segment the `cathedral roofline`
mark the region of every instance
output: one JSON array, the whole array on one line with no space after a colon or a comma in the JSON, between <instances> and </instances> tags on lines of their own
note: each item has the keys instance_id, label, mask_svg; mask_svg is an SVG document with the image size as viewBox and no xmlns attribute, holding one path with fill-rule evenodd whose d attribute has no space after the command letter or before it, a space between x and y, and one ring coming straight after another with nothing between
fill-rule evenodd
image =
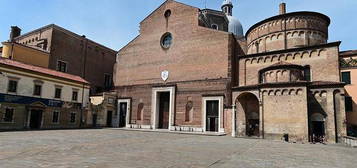
<instances>
[{"instance_id":1,"label":"cathedral roofline","mask_svg":"<svg viewBox=\"0 0 357 168\"><path fill-rule=\"evenodd\" d=\"M247 36L252 30L265 23L273 20L277 20L283 18L293 16L307 15L314 16L318 16L322 18L327 21L328 25L327 25L328 27L331 21L329 17L321 13L308 11L300 11L298 12L294 12L278 15L265 19L255 24L249 28L245 35L247 38Z\"/></svg>"},{"instance_id":2,"label":"cathedral roofline","mask_svg":"<svg viewBox=\"0 0 357 168\"><path fill-rule=\"evenodd\" d=\"M175 0L167 0L164 2L158 7L143 19L140 23L140 24L146 20L147 19L159 9L163 6L165 6L163 5L169 2L173 2L184 5L190 7L200 10L201 9L196 7L180 2L179 2Z\"/></svg>"},{"instance_id":3,"label":"cathedral roofline","mask_svg":"<svg viewBox=\"0 0 357 168\"><path fill-rule=\"evenodd\" d=\"M140 37L140 34L138 35L130 41L124 46L118 50L117 55L125 48L131 44L133 42Z\"/></svg>"},{"instance_id":4,"label":"cathedral roofline","mask_svg":"<svg viewBox=\"0 0 357 168\"><path fill-rule=\"evenodd\" d=\"M286 49L273 51L261 53L258 53L246 55L240 55L239 54L238 59L246 58L250 58L260 56L270 55L275 54L287 53L288 52L303 51L312 49L328 47L340 46L341 42L342 41L336 41L338 42L333 42L319 45L309 46L305 47L297 48Z\"/></svg>"}]
</instances>

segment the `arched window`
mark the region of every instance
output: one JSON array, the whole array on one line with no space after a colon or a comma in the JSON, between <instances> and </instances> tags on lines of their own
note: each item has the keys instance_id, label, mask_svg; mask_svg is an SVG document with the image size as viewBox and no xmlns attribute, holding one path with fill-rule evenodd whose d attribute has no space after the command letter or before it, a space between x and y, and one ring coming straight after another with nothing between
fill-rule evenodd
<instances>
[{"instance_id":1,"label":"arched window","mask_svg":"<svg viewBox=\"0 0 357 168\"><path fill-rule=\"evenodd\" d=\"M172 43L172 37L171 33L166 33L162 36L161 41L161 46L165 49L171 48L170 47Z\"/></svg>"},{"instance_id":2,"label":"arched window","mask_svg":"<svg viewBox=\"0 0 357 168\"><path fill-rule=\"evenodd\" d=\"M165 18L169 18L171 15L171 10L166 10L164 14Z\"/></svg>"},{"instance_id":3,"label":"arched window","mask_svg":"<svg viewBox=\"0 0 357 168\"><path fill-rule=\"evenodd\" d=\"M211 27L213 29L218 30L218 25L216 24L212 24Z\"/></svg>"}]
</instances>

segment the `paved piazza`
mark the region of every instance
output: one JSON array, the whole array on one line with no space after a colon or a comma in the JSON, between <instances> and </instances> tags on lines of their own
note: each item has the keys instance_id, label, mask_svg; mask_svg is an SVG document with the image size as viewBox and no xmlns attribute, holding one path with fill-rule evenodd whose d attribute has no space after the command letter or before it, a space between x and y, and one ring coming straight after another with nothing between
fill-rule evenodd
<instances>
[{"instance_id":1,"label":"paved piazza","mask_svg":"<svg viewBox=\"0 0 357 168\"><path fill-rule=\"evenodd\" d=\"M75 168L84 167L97 167L102 168L113 167L117 168L122 167L155 168L168 167L172 168L177 167L183 168L198 167L245 167L243 168L264 167L270 168L279 167L323 168L332 167L351 168L357 166L357 149L345 147L341 145L326 145L292 144L281 142L275 142L267 140L260 140L225 137L191 135L150 132L129 131L114 129L100 129L96 130L67 130L12 132L0 132L0 168L57 167L71 167Z\"/></svg>"}]
</instances>

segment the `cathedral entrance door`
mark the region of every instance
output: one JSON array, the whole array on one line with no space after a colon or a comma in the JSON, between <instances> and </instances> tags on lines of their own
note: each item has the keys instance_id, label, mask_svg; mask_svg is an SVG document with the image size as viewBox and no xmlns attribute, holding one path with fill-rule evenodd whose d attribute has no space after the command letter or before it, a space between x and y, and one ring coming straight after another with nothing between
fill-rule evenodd
<instances>
[{"instance_id":1,"label":"cathedral entrance door","mask_svg":"<svg viewBox=\"0 0 357 168\"><path fill-rule=\"evenodd\" d=\"M175 105L175 88L174 86L172 87L154 87L152 90L152 101L151 107L152 111L151 124L151 128L154 129L167 129L172 130L172 126L174 125Z\"/></svg>"},{"instance_id":2,"label":"cathedral entrance door","mask_svg":"<svg viewBox=\"0 0 357 168\"><path fill-rule=\"evenodd\" d=\"M161 129L168 129L169 127L169 113L170 107L169 109L170 103L170 92L159 92L159 98L158 96L159 102L159 123L158 128Z\"/></svg>"}]
</instances>

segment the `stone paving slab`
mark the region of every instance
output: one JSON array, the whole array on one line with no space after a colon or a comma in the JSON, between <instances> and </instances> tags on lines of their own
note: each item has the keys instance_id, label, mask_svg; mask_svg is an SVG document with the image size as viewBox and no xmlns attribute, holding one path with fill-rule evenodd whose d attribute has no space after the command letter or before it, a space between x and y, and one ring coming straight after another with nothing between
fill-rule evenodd
<instances>
[{"instance_id":1,"label":"stone paving slab","mask_svg":"<svg viewBox=\"0 0 357 168\"><path fill-rule=\"evenodd\" d=\"M354 168L357 164L357 148L350 148L340 145L329 145L293 144L266 140L252 139L232 138L228 136L206 136L179 134L172 134L156 132L148 132L130 131L111 129L101 129L97 130L65 130L43 131L8 132L0 132L0 168L11 168L54 168L79 168L83 167L94 168L162 168L193 168L212 167L227 168L231 167L238 168L250 168L261 167L272 168L279 167L284 168L288 167L307 168L311 167L316 168Z\"/></svg>"}]
</instances>

